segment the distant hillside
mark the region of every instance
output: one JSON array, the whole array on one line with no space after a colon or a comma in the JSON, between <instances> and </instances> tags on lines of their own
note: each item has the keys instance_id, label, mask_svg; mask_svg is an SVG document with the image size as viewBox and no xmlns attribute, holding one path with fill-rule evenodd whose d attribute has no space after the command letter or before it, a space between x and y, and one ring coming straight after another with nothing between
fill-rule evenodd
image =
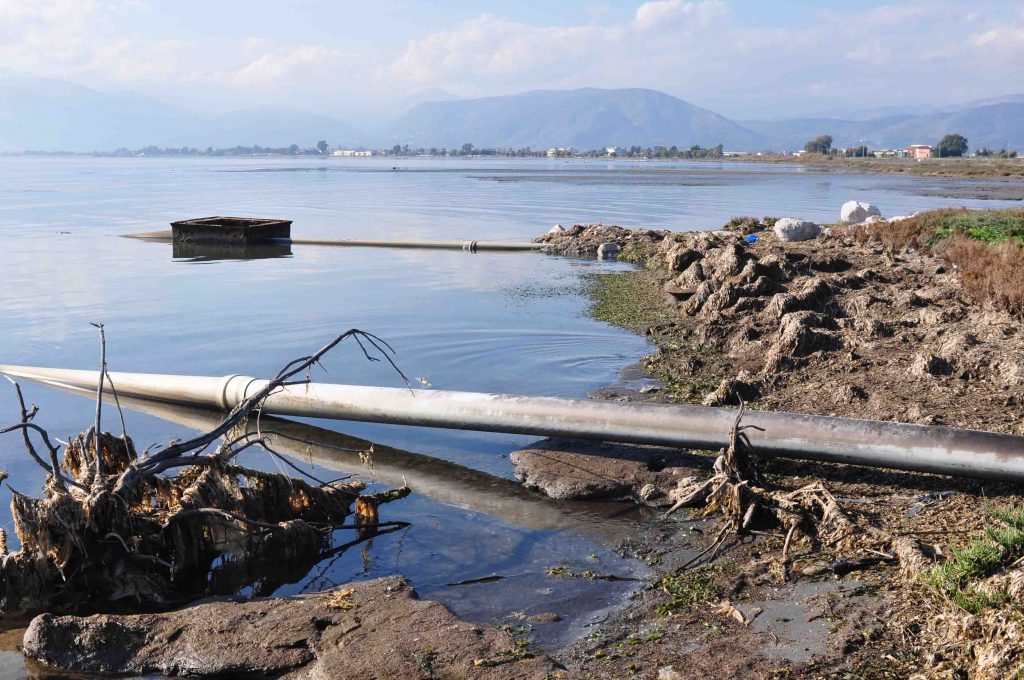
<instances>
[{"instance_id":1,"label":"distant hillside","mask_svg":"<svg viewBox=\"0 0 1024 680\"><path fill-rule=\"evenodd\" d=\"M310 147L323 138L335 146L408 144L413 147L460 147L467 142L479 147L547 148L568 146L585 150L607 146L712 146L722 143L727 150L796 150L817 135L831 134L836 146L903 147L913 143L936 143L945 133L958 132L967 136L972 150L983 147L1024 150L1024 95L1007 95L956 105L921 108L891 108L831 118L807 118L777 121L734 121L669 95L650 89L583 89L564 91L533 91L515 95L474 99L422 102L422 97L444 93L423 92L409 98L410 102L421 101L388 125L384 115L374 117L378 124L361 131L332 115L282 109L244 110L218 116L187 109L139 94L102 92L64 81L20 74L0 68L0 151L107 151L153 145L161 147L301 146Z\"/></svg>"},{"instance_id":2,"label":"distant hillside","mask_svg":"<svg viewBox=\"0 0 1024 680\"><path fill-rule=\"evenodd\" d=\"M390 127L387 137L391 142L418 146L457 147L468 142L478 146L532 148L567 147L590 149L611 145L712 146L721 143L728 149L751 150L765 148L767 139L719 115L658 91L643 89L623 89L611 90L587 88L568 91L534 91L516 95L454 101L427 102L414 107Z\"/></svg>"},{"instance_id":3,"label":"distant hillside","mask_svg":"<svg viewBox=\"0 0 1024 680\"><path fill-rule=\"evenodd\" d=\"M800 119L777 121L743 121L744 126L770 139L776 148L792 150L802 148L805 142L821 134L832 135L836 146L848 146L864 144L872 148L901 148L916 143L935 144L945 134L957 132L968 138L971 150L985 146L995 149L1005 148L1024 150L1024 95L1013 95L965 105L961 108L946 107L922 114L903 114L865 120L813 119Z\"/></svg>"},{"instance_id":4,"label":"distant hillside","mask_svg":"<svg viewBox=\"0 0 1024 680\"><path fill-rule=\"evenodd\" d=\"M137 148L149 145L161 146L222 147L240 145L285 146L295 143L310 147L323 138L334 144L357 144L361 134L349 125L332 117L304 112L259 110L219 115L208 115L191 111L139 94L99 92L70 82L17 75L0 71L0 151L40 150L45 151L106 151L122 147Z\"/></svg>"}]
</instances>

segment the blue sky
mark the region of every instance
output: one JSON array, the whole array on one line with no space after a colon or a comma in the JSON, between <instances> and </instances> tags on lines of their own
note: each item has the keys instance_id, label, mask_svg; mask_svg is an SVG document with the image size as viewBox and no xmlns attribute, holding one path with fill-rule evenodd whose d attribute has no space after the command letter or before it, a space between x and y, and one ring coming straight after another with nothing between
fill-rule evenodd
<instances>
[{"instance_id":1,"label":"blue sky","mask_svg":"<svg viewBox=\"0 0 1024 680\"><path fill-rule=\"evenodd\" d=\"M0 64L17 71L70 80L101 89L140 91L207 108L230 110L254 99L268 106L290 106L356 116L391 111L418 99L444 93L461 97L496 95L541 88L650 86L736 118L763 118L962 101L1024 91L1024 2L1000 0L785 1L745 0L552 1L524 0L501 2L382 0L358 2L319 0L0 0Z\"/></svg>"}]
</instances>

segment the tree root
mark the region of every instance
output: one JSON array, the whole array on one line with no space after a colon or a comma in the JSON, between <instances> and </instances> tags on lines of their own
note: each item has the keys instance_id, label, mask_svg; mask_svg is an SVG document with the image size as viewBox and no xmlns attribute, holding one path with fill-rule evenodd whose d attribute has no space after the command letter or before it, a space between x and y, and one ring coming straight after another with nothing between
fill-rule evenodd
<instances>
[{"instance_id":1,"label":"tree root","mask_svg":"<svg viewBox=\"0 0 1024 680\"><path fill-rule=\"evenodd\" d=\"M44 430L33 422L39 408L28 409L15 382L22 421L0 432L21 431L28 454L48 473L42 499L12 491L12 515L21 550L8 554L5 532L0 538L0 612L94 611L129 602L144 609L165 606L212 594L233 594L250 587L255 594L268 594L281 584L302 578L317 561L338 551L330 546L334 529L357 529L357 538L342 549L378 533L396 530L405 524L379 522L378 505L408 496L408 486L364 496L362 483L311 483L298 478L246 468L233 463L243 451L257 446L268 449L262 437L230 435L275 389L298 382L293 377L308 370L328 351L346 338L354 338L369 359L391 361L389 346L374 336L352 329L316 353L289 363L261 392L235 409L213 430L185 442L176 442L156 453L138 453L127 433L117 436L101 431L99 404L95 424L64 447L63 456ZM101 325L101 368L97 397L100 401L108 377ZM49 460L40 456L30 435L35 435L47 450ZM205 451L220 437L225 440L212 454ZM356 523L344 524L354 507ZM379 357L368 353L368 346L381 353Z\"/></svg>"},{"instance_id":2,"label":"tree root","mask_svg":"<svg viewBox=\"0 0 1024 680\"><path fill-rule=\"evenodd\" d=\"M757 534L773 529L781 529L785 536L777 567L781 580L788 580L795 544L800 543L823 547L845 555L841 562L854 568L862 562L899 561L908 573L919 574L932 564L924 557L917 540L905 537L896 540L886 532L869 524L852 519L822 482L818 481L792 491L770 489L764 481L762 460L756 455L744 430L754 427L741 425L745 406L742 402L730 435L730 445L721 451L714 464L712 477L704 480L685 479L668 495L674 502L663 516L669 516L684 507L694 509L693 517L721 516L721 529L709 546L683 566L714 561L730 535Z\"/></svg>"}]
</instances>

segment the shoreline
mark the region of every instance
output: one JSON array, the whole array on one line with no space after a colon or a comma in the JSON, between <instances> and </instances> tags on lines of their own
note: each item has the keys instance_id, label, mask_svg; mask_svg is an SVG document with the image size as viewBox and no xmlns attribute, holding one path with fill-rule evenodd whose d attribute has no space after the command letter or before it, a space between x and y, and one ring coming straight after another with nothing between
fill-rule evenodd
<instances>
[{"instance_id":1,"label":"shoreline","mask_svg":"<svg viewBox=\"0 0 1024 680\"><path fill-rule=\"evenodd\" d=\"M1016 407L1024 397L1024 378L1012 368L1024 360L1024 343L1011 316L968 295L955 273L935 254L892 251L846 227L811 242L781 243L762 230L757 244L744 244L735 233L678 234L586 226L565 236L575 251L606 239L620 244L626 257L644 262L642 269L605 275L607 285L590 290L600 319L649 336L658 348L640 362L647 376L660 377L662 386L639 393L613 386L593 397L735 405L740 395L754 408L899 420L1024 433L1024 423ZM933 568L996 522L991 513L998 507L1022 507L1024 497L1015 486L975 480L779 459L765 463L769 488L788 490L821 484L839 499L844 512L869 535L902 536L884 556L854 558L854 543L792 546L772 531L729 540L705 566L679 568L680 547L706 546L717 527L712 519L672 520L627 547L657 570L659 577L632 605L573 647L563 661L582 677L690 677L709 672L791 678L852 677L929 677L954 671L988 679L1012 668L1022 645L995 632L1009 610L995 604L968 615L974 631L940 624L956 610L930 580ZM783 292L765 282L738 292L729 283L753 266L764 278L775 264L784 269ZM704 280L720 282L702 294L681 281L695 257L704 264ZM640 289L673 305L678 318L665 321L664 310L645 305ZM760 317L758 299L775 301L780 313ZM995 570L997 583L1020 568L1007 565ZM779 648L787 640L808 640L807 649ZM712 456L688 473L704 477ZM570 460L578 471L590 467L578 454ZM614 476L603 456L595 469ZM670 483L658 491L671 500L675 491ZM779 340L795 342L780 354ZM971 588L991 588L985 578ZM922 549L928 557L911 567ZM923 352L937 363L917 361ZM979 358L986 346L994 354Z\"/></svg>"}]
</instances>

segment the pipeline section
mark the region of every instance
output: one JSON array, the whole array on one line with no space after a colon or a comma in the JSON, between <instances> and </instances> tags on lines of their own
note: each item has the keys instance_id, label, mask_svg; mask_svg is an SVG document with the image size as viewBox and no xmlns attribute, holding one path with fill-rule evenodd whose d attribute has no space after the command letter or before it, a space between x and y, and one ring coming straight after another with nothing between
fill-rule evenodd
<instances>
[{"instance_id":1,"label":"pipeline section","mask_svg":"<svg viewBox=\"0 0 1024 680\"><path fill-rule=\"evenodd\" d=\"M309 245L335 247L365 247L384 248L461 250L469 252L496 251L540 251L546 248L547 244L540 243L460 240L423 241L401 240L330 239L329 239L276 239L271 245ZM153 241L173 241L172 231L157 231L125 235L128 238Z\"/></svg>"},{"instance_id":2,"label":"pipeline section","mask_svg":"<svg viewBox=\"0 0 1024 680\"><path fill-rule=\"evenodd\" d=\"M284 388L268 397L262 411L268 414L561 437L706 450L727 447L736 410L688 405L636 404L560 398L312 383ZM762 455L1018 482L1024 482L1024 437L963 429L777 412L748 411L742 423L764 429L747 431L754 448ZM209 377L125 373L112 373L111 377L121 395L229 410L269 382L245 376ZM0 365L0 373L60 387L87 389L96 385L99 372Z\"/></svg>"}]
</instances>

